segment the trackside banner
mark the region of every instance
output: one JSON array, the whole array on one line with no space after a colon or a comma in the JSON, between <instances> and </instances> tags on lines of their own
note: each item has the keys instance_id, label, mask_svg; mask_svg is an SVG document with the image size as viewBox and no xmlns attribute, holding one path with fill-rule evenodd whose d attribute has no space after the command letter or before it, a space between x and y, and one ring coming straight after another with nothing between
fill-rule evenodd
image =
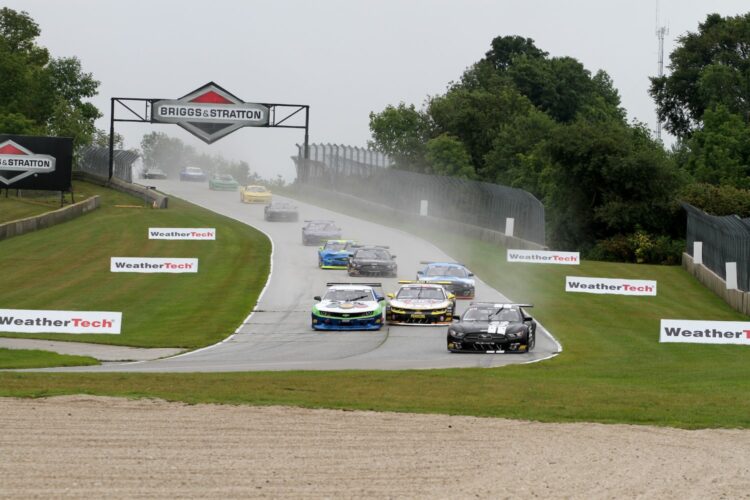
<instances>
[{"instance_id":1,"label":"trackside banner","mask_svg":"<svg viewBox=\"0 0 750 500\"><path fill-rule=\"evenodd\" d=\"M149 239L168 240L216 240L216 228L149 228L148 233Z\"/></svg>"},{"instance_id":2,"label":"trackside banner","mask_svg":"<svg viewBox=\"0 0 750 500\"><path fill-rule=\"evenodd\" d=\"M630 295L643 296L656 296L657 292L657 285L656 281L644 280L635 280L604 278L580 277L568 276L566 279L566 292L574 292L598 294Z\"/></svg>"},{"instance_id":3,"label":"trackside banner","mask_svg":"<svg viewBox=\"0 0 750 500\"><path fill-rule=\"evenodd\" d=\"M68 311L42 310L0 309L0 331L4 332L25 333L59 333L82 334L121 334L122 312Z\"/></svg>"},{"instance_id":4,"label":"trackside banner","mask_svg":"<svg viewBox=\"0 0 750 500\"><path fill-rule=\"evenodd\" d=\"M750 322L712 321L662 319L660 327L660 343L689 343L712 344L733 344L750 345Z\"/></svg>"},{"instance_id":5,"label":"trackside banner","mask_svg":"<svg viewBox=\"0 0 750 500\"><path fill-rule=\"evenodd\" d=\"M134 257L111 257L111 272L150 273L198 273L198 258L156 258Z\"/></svg>"},{"instance_id":6,"label":"trackside banner","mask_svg":"<svg viewBox=\"0 0 750 500\"><path fill-rule=\"evenodd\" d=\"M510 262L536 263L549 264L574 265L579 265L580 261L579 252L544 251L540 250L517 250L507 249L507 261Z\"/></svg>"}]
</instances>

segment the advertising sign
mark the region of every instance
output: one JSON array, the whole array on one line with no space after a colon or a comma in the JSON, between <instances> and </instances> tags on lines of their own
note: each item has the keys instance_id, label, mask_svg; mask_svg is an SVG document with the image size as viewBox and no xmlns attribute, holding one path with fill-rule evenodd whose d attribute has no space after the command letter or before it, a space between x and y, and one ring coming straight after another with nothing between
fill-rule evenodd
<instances>
[{"instance_id":1,"label":"advertising sign","mask_svg":"<svg viewBox=\"0 0 750 500\"><path fill-rule=\"evenodd\" d=\"M0 309L0 331L4 332L25 333L59 333L82 334L121 334L122 312L76 311L6 309Z\"/></svg>"},{"instance_id":2,"label":"advertising sign","mask_svg":"<svg viewBox=\"0 0 750 500\"><path fill-rule=\"evenodd\" d=\"M236 130L246 126L267 126L269 122L269 108L262 104L244 102L239 98L214 83L210 82L181 98L174 100L158 100L152 101L151 110L151 121L158 123L170 123L177 124L205 142L210 144Z\"/></svg>"},{"instance_id":3,"label":"advertising sign","mask_svg":"<svg viewBox=\"0 0 750 500\"><path fill-rule=\"evenodd\" d=\"M215 228L149 228L148 233L149 239L168 240L216 240L216 232Z\"/></svg>"},{"instance_id":4,"label":"advertising sign","mask_svg":"<svg viewBox=\"0 0 750 500\"><path fill-rule=\"evenodd\" d=\"M111 257L111 272L146 273L198 273L198 258L158 258L136 257Z\"/></svg>"},{"instance_id":5,"label":"advertising sign","mask_svg":"<svg viewBox=\"0 0 750 500\"><path fill-rule=\"evenodd\" d=\"M579 265L580 261L579 252L546 251L538 250L519 250L507 249L507 262L539 263L544 264Z\"/></svg>"},{"instance_id":6,"label":"advertising sign","mask_svg":"<svg viewBox=\"0 0 750 500\"><path fill-rule=\"evenodd\" d=\"M72 138L25 136L0 134L0 188L61 191L70 191L71 187L73 144Z\"/></svg>"},{"instance_id":7,"label":"advertising sign","mask_svg":"<svg viewBox=\"0 0 750 500\"><path fill-rule=\"evenodd\" d=\"M581 277L568 276L566 279L566 292L574 292L598 294L628 295L643 296L656 296L657 292L657 285L656 281L646 280L636 280L603 278Z\"/></svg>"},{"instance_id":8,"label":"advertising sign","mask_svg":"<svg viewBox=\"0 0 750 500\"><path fill-rule=\"evenodd\" d=\"M706 321L662 319L660 327L660 343L688 343L711 344L733 344L750 345L750 322L716 321Z\"/></svg>"}]
</instances>

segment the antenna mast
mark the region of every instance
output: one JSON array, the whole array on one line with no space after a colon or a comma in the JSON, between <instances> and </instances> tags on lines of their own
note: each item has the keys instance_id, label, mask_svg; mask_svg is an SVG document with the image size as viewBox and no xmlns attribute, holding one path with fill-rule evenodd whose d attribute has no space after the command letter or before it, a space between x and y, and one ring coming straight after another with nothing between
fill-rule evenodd
<instances>
[{"instance_id":1,"label":"antenna mast","mask_svg":"<svg viewBox=\"0 0 750 500\"><path fill-rule=\"evenodd\" d=\"M667 26L659 26L660 22L659 17L659 0L656 0L656 35L658 39L658 77L662 77L664 73L664 41L665 35L669 32ZM661 141L661 136L662 124L657 115L657 124L656 131L657 139Z\"/></svg>"}]
</instances>

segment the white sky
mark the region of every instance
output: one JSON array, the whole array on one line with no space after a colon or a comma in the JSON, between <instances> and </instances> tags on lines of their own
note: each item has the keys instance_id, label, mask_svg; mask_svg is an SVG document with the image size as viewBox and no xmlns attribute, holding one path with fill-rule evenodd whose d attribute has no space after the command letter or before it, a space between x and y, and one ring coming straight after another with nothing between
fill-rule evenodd
<instances>
[{"instance_id":1,"label":"white sky","mask_svg":"<svg viewBox=\"0 0 750 500\"><path fill-rule=\"evenodd\" d=\"M56 57L78 56L85 70L101 81L100 94L93 101L105 115L96 126L109 130L110 97L177 98L212 80L247 102L310 104L310 143L331 143L364 146L369 138L368 113L403 101L421 106L427 96L443 93L450 82L458 80L464 69L484 56L495 36L518 35L534 39L537 46L553 55L578 58L591 73L603 68L613 79L629 116L655 128L654 104L648 94L649 78L657 73L656 0L363 0L217 0L207 1L127 0L4 0L4 6L28 12L42 28L40 42ZM296 153L295 143L303 142L303 130L242 128L208 147L176 125L117 124L116 131L125 137L127 147L139 147L142 134L155 130L177 137L203 151L246 161L263 177L295 177L290 156ZM660 0L661 20L670 30L665 43L665 64L678 36L696 29L710 11L724 16L742 14L750 10L747 0Z\"/></svg>"}]
</instances>

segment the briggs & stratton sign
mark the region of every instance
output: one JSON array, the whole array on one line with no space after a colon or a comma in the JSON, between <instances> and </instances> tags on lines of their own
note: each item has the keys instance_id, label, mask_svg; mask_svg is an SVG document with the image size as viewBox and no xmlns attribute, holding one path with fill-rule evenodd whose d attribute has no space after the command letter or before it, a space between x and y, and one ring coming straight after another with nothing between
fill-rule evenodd
<instances>
[{"instance_id":1,"label":"briggs & stratton sign","mask_svg":"<svg viewBox=\"0 0 750 500\"><path fill-rule=\"evenodd\" d=\"M8 135L1 134L0 139L0 187L19 189L69 191L71 187L73 141L69 138L27 136Z\"/></svg>"},{"instance_id":2,"label":"briggs & stratton sign","mask_svg":"<svg viewBox=\"0 0 750 500\"><path fill-rule=\"evenodd\" d=\"M269 108L262 104L244 102L215 83L211 82L177 100L158 100L152 101L151 110L151 121L159 123L175 123L205 142L210 144L236 130L246 126L267 126L269 121Z\"/></svg>"}]
</instances>

